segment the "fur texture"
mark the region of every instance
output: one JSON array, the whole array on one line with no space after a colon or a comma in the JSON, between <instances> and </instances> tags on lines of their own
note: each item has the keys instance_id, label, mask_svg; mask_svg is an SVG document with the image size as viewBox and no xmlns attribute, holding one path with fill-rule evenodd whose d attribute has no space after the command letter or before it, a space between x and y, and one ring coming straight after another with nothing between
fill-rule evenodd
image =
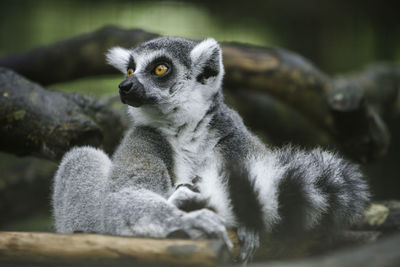
<instances>
[{"instance_id":1,"label":"fur texture","mask_svg":"<svg viewBox=\"0 0 400 267\"><path fill-rule=\"evenodd\" d=\"M263 232L291 235L297 233L320 229L333 229L348 225L360 218L369 196L368 189L357 166L342 159L336 154L318 149L303 151L289 146L281 149L270 149L246 129L239 115L224 104L221 87L224 72L221 50L215 40L211 39L198 43L180 38L164 37L147 42L134 49L113 48L107 55L107 62L124 73L131 67L135 73L125 81L132 82L132 93L140 84L142 104L127 107L134 123L111 159L101 151L86 147L73 149L65 155L55 176L53 196L53 202L56 231L64 233L79 231L134 236L166 237L171 236L186 236L191 238L220 237L229 247L233 246L226 235L226 227L235 227L242 245L241 260L247 261L259 245L259 235ZM155 75L153 69L160 64L168 66L167 74L160 77ZM146 104L145 98L151 98L151 104Z\"/></svg>"}]
</instances>

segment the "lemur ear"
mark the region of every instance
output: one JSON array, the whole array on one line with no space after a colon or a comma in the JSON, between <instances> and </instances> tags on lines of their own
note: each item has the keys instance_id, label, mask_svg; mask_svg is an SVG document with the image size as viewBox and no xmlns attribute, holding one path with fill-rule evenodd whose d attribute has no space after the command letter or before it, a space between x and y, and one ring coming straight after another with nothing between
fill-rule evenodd
<instances>
[{"instance_id":1,"label":"lemur ear","mask_svg":"<svg viewBox=\"0 0 400 267\"><path fill-rule=\"evenodd\" d=\"M194 72L196 76L197 81L204 84L206 80L212 77L222 77L224 71L222 61L222 53L221 49L216 40L208 38L195 46L192 50L190 54L192 61Z\"/></svg>"},{"instance_id":2,"label":"lemur ear","mask_svg":"<svg viewBox=\"0 0 400 267\"><path fill-rule=\"evenodd\" d=\"M123 73L127 73L126 72L130 57L130 53L129 50L119 47L114 47L110 49L107 51L106 56L107 63L119 70Z\"/></svg>"}]
</instances>

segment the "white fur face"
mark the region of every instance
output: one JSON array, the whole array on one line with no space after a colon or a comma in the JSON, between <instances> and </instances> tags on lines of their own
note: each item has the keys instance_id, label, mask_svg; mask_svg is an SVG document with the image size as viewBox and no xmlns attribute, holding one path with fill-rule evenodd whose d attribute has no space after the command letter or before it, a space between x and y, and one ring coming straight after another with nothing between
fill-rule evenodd
<instances>
[{"instance_id":1,"label":"white fur face","mask_svg":"<svg viewBox=\"0 0 400 267\"><path fill-rule=\"evenodd\" d=\"M202 116L210 105L214 95L220 90L224 71L222 61L222 52L217 42L213 39L207 39L199 43L179 38L163 37L145 43L134 49L129 50L119 47L111 48L106 56L108 63L124 73L129 69L134 70L133 74L126 80L135 79L143 85L146 97L151 97L156 100L151 104L145 104L139 107L130 107L130 112L135 114L135 121L139 112L144 120L152 120L169 119L186 121L192 117ZM168 70L164 75L160 76L155 75L155 68L160 65L166 65Z\"/></svg>"}]
</instances>

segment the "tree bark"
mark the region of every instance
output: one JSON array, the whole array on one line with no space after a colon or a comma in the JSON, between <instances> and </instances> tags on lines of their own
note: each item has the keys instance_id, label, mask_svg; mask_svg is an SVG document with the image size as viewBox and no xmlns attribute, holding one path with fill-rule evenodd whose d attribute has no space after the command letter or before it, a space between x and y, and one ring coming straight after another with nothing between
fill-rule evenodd
<instances>
[{"instance_id":1,"label":"tree bark","mask_svg":"<svg viewBox=\"0 0 400 267\"><path fill-rule=\"evenodd\" d=\"M204 266L217 266L230 260L235 260L240 250L235 233L230 230L229 234L235 246L231 255L221 240L184 240L137 238L101 235L97 234L79 234L65 235L48 233L22 232L0 232L0 263L12 264L22 263L50 265L56 263L62 265L75 265L81 263L88 265L103 265L116 264L124 266L128 264L173 266L177 265ZM305 257L328 250L349 245L370 243L375 241L379 236L379 232L352 232L348 231L332 236L322 236L313 235L299 239L283 239L275 237L266 237L262 239L262 244L255 256L255 260L262 260Z\"/></svg>"},{"instance_id":2,"label":"tree bark","mask_svg":"<svg viewBox=\"0 0 400 267\"><path fill-rule=\"evenodd\" d=\"M81 234L65 235L46 233L0 232L0 263L24 263L50 265L56 263L63 265L72 265L81 262L88 264L115 264L122 265L135 263L136 264L198 265L217 265L229 259L235 260L239 254L240 248L236 233L232 231L228 231L229 236L235 246L230 257L221 241L203 240L204 241L185 240L133 238L92 234ZM385 201L372 204L365 212L364 217L353 229L334 233L319 233L315 232L300 236L284 237L277 235L264 235L261 239L261 245L255 255L254 260L259 261L298 258L316 255L332 250L356 245L373 243L385 234L396 232L400 229L398 219L400 208L400 201Z\"/></svg>"},{"instance_id":3,"label":"tree bark","mask_svg":"<svg viewBox=\"0 0 400 267\"><path fill-rule=\"evenodd\" d=\"M357 230L378 231L385 233L389 233L396 232L400 231L400 201L394 200L387 201L381 201L374 203L365 211L363 219L355 225L354 225L353 229Z\"/></svg>"},{"instance_id":4,"label":"tree bark","mask_svg":"<svg viewBox=\"0 0 400 267\"><path fill-rule=\"evenodd\" d=\"M187 240L132 238L91 234L75 234L67 235L47 233L7 232L0 232L0 263L14 266L17 264L32 266L109 266L113 265L118 266L207 266L217 266L229 259L229 253L221 241L213 240L205 240L199 241Z\"/></svg>"},{"instance_id":5,"label":"tree bark","mask_svg":"<svg viewBox=\"0 0 400 267\"><path fill-rule=\"evenodd\" d=\"M31 155L52 160L59 160L66 151L76 145L90 145L98 147L102 145L110 153L120 139L124 129L124 125L121 116L113 108L112 101L119 103L119 100L103 100L85 96L45 90L40 86L27 80L19 75L7 69L0 68L0 136L0 150L19 155Z\"/></svg>"},{"instance_id":6,"label":"tree bark","mask_svg":"<svg viewBox=\"0 0 400 267\"><path fill-rule=\"evenodd\" d=\"M141 30L124 30L120 28L112 26L107 26L95 32L81 35L50 45L37 48L22 54L8 56L0 59L0 65L11 69L29 79L44 85L55 83L63 82L79 78L105 74L116 73L116 71L105 63L105 52L111 47L117 45L128 47L133 47L144 41L157 37L159 35L145 32Z\"/></svg>"}]
</instances>

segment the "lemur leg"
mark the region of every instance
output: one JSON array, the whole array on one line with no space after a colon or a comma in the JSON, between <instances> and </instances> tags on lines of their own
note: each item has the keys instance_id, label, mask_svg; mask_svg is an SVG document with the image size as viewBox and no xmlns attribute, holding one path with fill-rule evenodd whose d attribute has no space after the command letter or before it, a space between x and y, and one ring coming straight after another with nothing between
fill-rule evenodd
<instances>
[{"instance_id":1,"label":"lemur leg","mask_svg":"<svg viewBox=\"0 0 400 267\"><path fill-rule=\"evenodd\" d=\"M102 232L101 204L106 183L111 164L109 157L103 151L90 147L74 148L64 155L54 179L54 185L52 199L56 231L62 233L71 233L76 231L91 232Z\"/></svg>"},{"instance_id":2,"label":"lemur leg","mask_svg":"<svg viewBox=\"0 0 400 267\"><path fill-rule=\"evenodd\" d=\"M73 149L65 155L55 176L53 192L53 203L56 231L62 233L71 233L76 231L91 232L131 236L162 237L167 237L175 232L183 232L188 237L195 239L217 237L224 241L228 248L233 248L228 237L224 223L219 216L210 210L204 209L188 212L184 212L158 194L143 188L127 187L115 192L110 192L107 178L111 167L111 161L102 151L88 147Z\"/></svg>"},{"instance_id":3,"label":"lemur leg","mask_svg":"<svg viewBox=\"0 0 400 267\"><path fill-rule=\"evenodd\" d=\"M237 212L240 216L242 223L238 230L238 236L242 243L242 249L241 260L247 260L258 246L259 240L258 233L263 232L291 236L297 233L302 233L313 230L329 230L347 226L360 218L369 198L368 188L358 167L344 160L333 153L317 149L307 152L288 147L287 148L250 156L242 171L236 171L237 175L236 180L241 190L247 190L248 198L241 203ZM259 217L246 211L246 206L251 206L261 210Z\"/></svg>"}]
</instances>

